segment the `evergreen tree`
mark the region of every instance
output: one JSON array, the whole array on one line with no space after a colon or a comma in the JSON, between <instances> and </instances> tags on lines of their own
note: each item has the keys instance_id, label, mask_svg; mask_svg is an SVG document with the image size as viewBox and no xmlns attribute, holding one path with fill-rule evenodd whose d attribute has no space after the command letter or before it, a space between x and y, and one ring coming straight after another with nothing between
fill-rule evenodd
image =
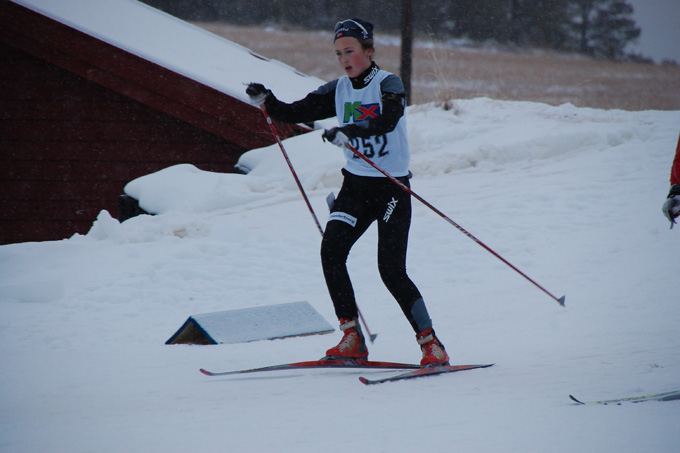
<instances>
[{"instance_id":1,"label":"evergreen tree","mask_svg":"<svg viewBox=\"0 0 680 453\"><path fill-rule=\"evenodd\" d=\"M593 22L591 38L592 46L595 51L595 55L604 57L610 59L619 59L625 55L624 49L629 42L633 41L639 37L641 32L640 28L636 26L634 21L631 17L634 9L624 1L611 1L604 9L599 11Z\"/></svg>"},{"instance_id":2,"label":"evergreen tree","mask_svg":"<svg viewBox=\"0 0 680 453\"><path fill-rule=\"evenodd\" d=\"M573 47L581 53L613 59L623 57L625 46L640 35L640 30L632 19L633 8L627 2L619 0L569 0L570 6L569 10L572 15L570 26L574 33L573 38L574 43Z\"/></svg>"},{"instance_id":3,"label":"evergreen tree","mask_svg":"<svg viewBox=\"0 0 680 453\"><path fill-rule=\"evenodd\" d=\"M523 9L525 16L524 42L529 45L557 49L562 49L568 36L565 22L568 16L566 15L567 7L567 0L523 0Z\"/></svg>"},{"instance_id":4,"label":"evergreen tree","mask_svg":"<svg viewBox=\"0 0 680 453\"><path fill-rule=\"evenodd\" d=\"M628 43L639 36L640 30L632 19L633 8L624 0L420 0L414 4L413 23L415 36L432 35L440 40L452 37L483 41L491 40L500 43L511 43L517 46L537 46L556 49L568 49L595 56L613 59L621 58ZM338 20L360 17L373 22L379 32L399 35L401 28L401 3L394 0L345 0L341 2L322 2L314 0L140 0L186 20L203 21L222 21L242 25L278 24L310 29L330 30Z\"/></svg>"},{"instance_id":5,"label":"evergreen tree","mask_svg":"<svg viewBox=\"0 0 680 453\"><path fill-rule=\"evenodd\" d=\"M461 38L462 37L478 41L493 40L504 42L507 35L508 19L508 0L457 0L452 3L450 12L450 16L453 20L452 36Z\"/></svg>"}]
</instances>

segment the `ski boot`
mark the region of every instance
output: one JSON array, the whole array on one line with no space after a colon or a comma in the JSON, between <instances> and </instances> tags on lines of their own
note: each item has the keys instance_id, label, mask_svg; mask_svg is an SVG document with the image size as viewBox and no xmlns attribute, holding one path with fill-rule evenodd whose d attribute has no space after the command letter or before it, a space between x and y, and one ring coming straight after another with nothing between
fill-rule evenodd
<instances>
[{"instance_id":1,"label":"ski boot","mask_svg":"<svg viewBox=\"0 0 680 453\"><path fill-rule=\"evenodd\" d=\"M326 358L347 359L366 359L368 356L368 351L365 343L365 339L356 318L354 319L340 319L340 329L344 334L338 345L326 351Z\"/></svg>"},{"instance_id":2,"label":"ski boot","mask_svg":"<svg viewBox=\"0 0 680 453\"><path fill-rule=\"evenodd\" d=\"M449 365L449 357L445 350L444 346L440 342L436 336L433 329L430 328L416 335L417 342L420 344L423 355L420 363L421 367L443 365Z\"/></svg>"}]
</instances>

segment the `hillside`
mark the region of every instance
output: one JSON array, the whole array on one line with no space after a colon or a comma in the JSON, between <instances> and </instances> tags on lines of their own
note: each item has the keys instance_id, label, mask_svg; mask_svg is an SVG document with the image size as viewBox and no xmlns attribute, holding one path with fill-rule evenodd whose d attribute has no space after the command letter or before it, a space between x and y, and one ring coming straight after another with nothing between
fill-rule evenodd
<instances>
[{"instance_id":1,"label":"hillside","mask_svg":"<svg viewBox=\"0 0 680 453\"><path fill-rule=\"evenodd\" d=\"M419 104L445 99L465 99L484 97L501 100L516 100L533 101L556 105L567 103L580 107L632 110L680 110L680 66L671 66L603 61L572 55L563 55L546 51L502 51L492 47L477 47L449 44L434 45L418 41L414 47L413 104ZM237 26L221 23L196 23L202 28L245 46L268 58L279 60L306 74L329 80L342 75L336 63L330 33ZM376 34L376 59L383 69L398 73L400 48L398 37Z\"/></svg>"}]
</instances>

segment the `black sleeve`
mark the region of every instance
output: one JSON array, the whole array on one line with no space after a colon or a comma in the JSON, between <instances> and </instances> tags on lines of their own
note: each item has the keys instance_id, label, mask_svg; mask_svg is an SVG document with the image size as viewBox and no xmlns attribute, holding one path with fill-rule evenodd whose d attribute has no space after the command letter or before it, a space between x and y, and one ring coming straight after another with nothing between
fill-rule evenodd
<instances>
[{"instance_id":1,"label":"black sleeve","mask_svg":"<svg viewBox=\"0 0 680 453\"><path fill-rule=\"evenodd\" d=\"M335 105L335 88L338 81L334 81L323 85L313 92L309 93L306 97L301 100L288 104L278 100L273 94L267 97L265 104L267 111L273 119L285 123L307 123L336 116Z\"/></svg>"}]
</instances>

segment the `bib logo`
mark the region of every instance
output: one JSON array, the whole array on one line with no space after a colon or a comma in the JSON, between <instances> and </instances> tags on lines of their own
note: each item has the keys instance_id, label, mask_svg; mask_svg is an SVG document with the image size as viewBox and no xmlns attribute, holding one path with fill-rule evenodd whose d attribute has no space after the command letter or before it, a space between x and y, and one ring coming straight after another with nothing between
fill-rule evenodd
<instances>
[{"instance_id":1,"label":"bib logo","mask_svg":"<svg viewBox=\"0 0 680 453\"><path fill-rule=\"evenodd\" d=\"M380 104L377 103L373 104L363 104L360 102L346 102L344 110L344 119L343 121L346 125L352 119L354 123L374 118L380 115Z\"/></svg>"}]
</instances>

